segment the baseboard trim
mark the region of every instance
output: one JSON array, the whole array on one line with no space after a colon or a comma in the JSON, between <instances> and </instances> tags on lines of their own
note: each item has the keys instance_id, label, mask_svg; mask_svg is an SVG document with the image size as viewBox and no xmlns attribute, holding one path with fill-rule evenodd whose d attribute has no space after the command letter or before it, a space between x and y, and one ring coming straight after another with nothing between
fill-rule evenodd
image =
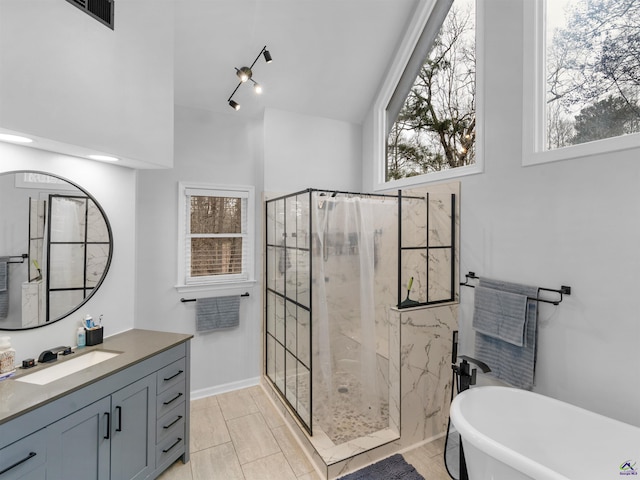
<instances>
[{"instance_id":1,"label":"baseboard trim","mask_svg":"<svg viewBox=\"0 0 640 480\"><path fill-rule=\"evenodd\" d=\"M195 400L211 396L229 392L249 387L260 385L260 376L238 381L197 390L191 392L191 400Z\"/></svg>"}]
</instances>

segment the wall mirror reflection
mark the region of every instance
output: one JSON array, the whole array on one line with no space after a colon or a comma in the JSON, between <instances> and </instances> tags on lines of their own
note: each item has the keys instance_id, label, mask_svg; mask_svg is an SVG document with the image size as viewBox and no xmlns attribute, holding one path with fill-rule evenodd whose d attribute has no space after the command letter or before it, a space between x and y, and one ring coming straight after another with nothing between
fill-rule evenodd
<instances>
[{"instance_id":1,"label":"wall mirror reflection","mask_svg":"<svg viewBox=\"0 0 640 480\"><path fill-rule=\"evenodd\" d=\"M108 220L102 208L88 192L66 180L47 173L32 171L17 171L0 174L0 330L20 330L40 327L62 319L74 312L96 292L106 276L112 257L112 234Z\"/></svg>"}]
</instances>

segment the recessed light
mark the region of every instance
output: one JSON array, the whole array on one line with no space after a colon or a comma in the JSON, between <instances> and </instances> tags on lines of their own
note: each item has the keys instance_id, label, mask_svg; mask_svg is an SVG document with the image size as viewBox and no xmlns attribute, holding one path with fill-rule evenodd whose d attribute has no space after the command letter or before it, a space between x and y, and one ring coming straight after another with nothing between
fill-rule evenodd
<instances>
[{"instance_id":1,"label":"recessed light","mask_svg":"<svg viewBox=\"0 0 640 480\"><path fill-rule=\"evenodd\" d=\"M111 156L95 154L96 155L91 154L93 155L88 155L88 158L94 160L110 162L115 162L119 161L119 159L115 157Z\"/></svg>"},{"instance_id":2,"label":"recessed light","mask_svg":"<svg viewBox=\"0 0 640 480\"><path fill-rule=\"evenodd\" d=\"M0 141L3 141L15 143L31 143L34 141L30 138L26 137L17 135L0 133Z\"/></svg>"}]
</instances>

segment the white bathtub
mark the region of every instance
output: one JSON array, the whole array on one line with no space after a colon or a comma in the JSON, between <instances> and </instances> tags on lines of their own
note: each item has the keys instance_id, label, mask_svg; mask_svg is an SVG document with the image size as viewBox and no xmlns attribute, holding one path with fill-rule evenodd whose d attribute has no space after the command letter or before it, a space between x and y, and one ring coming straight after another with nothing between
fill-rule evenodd
<instances>
[{"instance_id":1,"label":"white bathtub","mask_svg":"<svg viewBox=\"0 0 640 480\"><path fill-rule=\"evenodd\" d=\"M451 404L451 420L461 436L470 480L518 480L522 479L551 480L589 480L640 479L640 428L615 420L542 395L514 388L494 386L472 388L458 395Z\"/></svg>"}]
</instances>

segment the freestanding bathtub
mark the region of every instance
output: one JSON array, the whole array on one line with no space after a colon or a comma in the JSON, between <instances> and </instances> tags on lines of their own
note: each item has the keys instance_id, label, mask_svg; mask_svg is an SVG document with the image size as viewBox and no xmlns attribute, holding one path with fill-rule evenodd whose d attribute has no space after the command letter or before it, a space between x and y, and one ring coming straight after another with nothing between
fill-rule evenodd
<instances>
[{"instance_id":1,"label":"freestanding bathtub","mask_svg":"<svg viewBox=\"0 0 640 480\"><path fill-rule=\"evenodd\" d=\"M519 480L524 479L547 480L589 480L640 479L640 428L589 411L539 394L508 387L489 386L472 388L458 395L451 404L451 421L461 436L470 480Z\"/></svg>"}]
</instances>

